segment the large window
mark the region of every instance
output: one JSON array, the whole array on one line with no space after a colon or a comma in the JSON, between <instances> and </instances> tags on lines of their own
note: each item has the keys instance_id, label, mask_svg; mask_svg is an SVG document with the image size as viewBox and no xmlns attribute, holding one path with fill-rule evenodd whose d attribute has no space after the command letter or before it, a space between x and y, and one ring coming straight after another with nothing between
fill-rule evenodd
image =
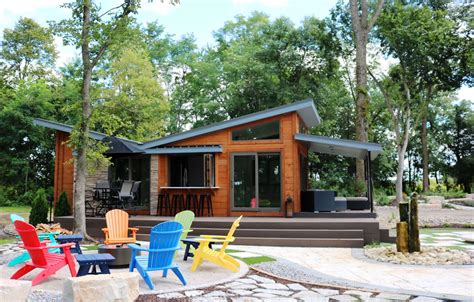
<instances>
[{"instance_id":1,"label":"large window","mask_svg":"<svg viewBox=\"0 0 474 302\"><path fill-rule=\"evenodd\" d=\"M279 120L275 120L277 121L273 121L254 126L236 130L232 131L232 140L236 141L257 140L279 139L280 135L280 125Z\"/></svg>"},{"instance_id":2,"label":"large window","mask_svg":"<svg viewBox=\"0 0 474 302\"><path fill-rule=\"evenodd\" d=\"M187 154L185 155L169 155L169 183L171 187L210 187L215 186L214 154Z\"/></svg>"},{"instance_id":3,"label":"large window","mask_svg":"<svg viewBox=\"0 0 474 302\"><path fill-rule=\"evenodd\" d=\"M111 158L112 164L109 169L109 179L114 187L120 187L121 183L125 180L141 181L140 186L139 199L139 203L146 206L149 202L150 196L150 156L135 156L133 157L115 157Z\"/></svg>"},{"instance_id":4,"label":"large window","mask_svg":"<svg viewBox=\"0 0 474 302\"><path fill-rule=\"evenodd\" d=\"M241 154L237 153L232 155L232 194L233 208L237 210L263 211L267 210L274 211L279 211L281 204L281 165L279 153L249 153Z\"/></svg>"}]
</instances>

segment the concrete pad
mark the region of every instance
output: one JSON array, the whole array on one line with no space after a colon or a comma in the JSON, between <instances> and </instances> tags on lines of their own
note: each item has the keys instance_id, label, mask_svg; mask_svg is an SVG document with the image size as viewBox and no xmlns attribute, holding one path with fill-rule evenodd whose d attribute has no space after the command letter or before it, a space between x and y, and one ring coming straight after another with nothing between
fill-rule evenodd
<instances>
[{"instance_id":1,"label":"concrete pad","mask_svg":"<svg viewBox=\"0 0 474 302\"><path fill-rule=\"evenodd\" d=\"M179 266L182 273L187 281L187 285L183 286L179 280L172 271L168 271L168 278L162 278L162 271L148 272L155 285L155 289L151 291L140 276L139 281L139 288L140 294L165 293L175 291L191 290L201 288L213 286L222 283L228 283L245 275L248 271L248 266L244 263L239 261L241 265L239 272L235 273L205 261L195 272L189 272L193 261L184 261L178 257L176 262ZM61 291L66 281L70 276L68 268L64 267L55 274L36 286L32 289L44 290ZM0 265L0 278L9 279L12 274L21 267L20 265L13 267L9 267L5 264ZM36 269L21 278L20 280L27 280L31 281L40 271L40 269ZM128 272L128 268L122 268L118 269L111 269L112 274L119 272ZM76 270L80 267L76 262Z\"/></svg>"},{"instance_id":2,"label":"concrete pad","mask_svg":"<svg viewBox=\"0 0 474 302\"><path fill-rule=\"evenodd\" d=\"M244 258L249 258L260 257L263 255L247 252L234 252L232 253L227 253L230 255L235 257Z\"/></svg>"}]
</instances>

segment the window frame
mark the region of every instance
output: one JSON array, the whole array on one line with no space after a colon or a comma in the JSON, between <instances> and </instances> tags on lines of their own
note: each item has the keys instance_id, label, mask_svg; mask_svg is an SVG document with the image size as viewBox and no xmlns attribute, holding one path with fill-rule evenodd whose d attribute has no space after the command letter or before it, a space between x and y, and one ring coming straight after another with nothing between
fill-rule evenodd
<instances>
[{"instance_id":1,"label":"window frame","mask_svg":"<svg viewBox=\"0 0 474 302\"><path fill-rule=\"evenodd\" d=\"M167 155L167 166L168 170L167 177L168 187L173 188L184 188L188 187L205 188L212 188L216 187L216 153L186 153L184 154L171 154ZM180 186L172 185L171 178L171 169L172 171L171 162L171 157L185 157L194 156L196 155L200 155L203 162L202 177L203 183L199 186ZM207 181L206 180L206 175L208 167L206 167L206 156L210 156L211 160L209 161L210 165L210 170L209 168L210 176L210 181ZM210 184L208 185L205 183L207 182Z\"/></svg>"},{"instance_id":2,"label":"window frame","mask_svg":"<svg viewBox=\"0 0 474 302\"><path fill-rule=\"evenodd\" d=\"M253 124L249 126L247 123L246 125L236 128L235 128L229 131L230 141L231 143L235 144L247 144L251 142L257 142L261 143L272 142L281 142L282 138L282 124L280 119L278 118L279 119L274 119L266 121ZM278 124L278 138L262 139L257 139L235 140L233 136L234 131L237 131L249 128L256 127L267 124L277 122Z\"/></svg>"}]
</instances>

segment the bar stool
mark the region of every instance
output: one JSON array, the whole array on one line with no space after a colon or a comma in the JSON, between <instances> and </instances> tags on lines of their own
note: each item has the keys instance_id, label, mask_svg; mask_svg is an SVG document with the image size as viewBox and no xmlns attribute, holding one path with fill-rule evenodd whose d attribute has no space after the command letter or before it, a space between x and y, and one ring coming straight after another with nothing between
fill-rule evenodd
<instances>
[{"instance_id":1,"label":"bar stool","mask_svg":"<svg viewBox=\"0 0 474 302\"><path fill-rule=\"evenodd\" d=\"M200 195L199 203L198 204L198 208L200 211L200 216L204 216L204 211L207 206L207 216L213 216L213 211L212 207L211 194L209 193L204 193Z\"/></svg>"},{"instance_id":2,"label":"bar stool","mask_svg":"<svg viewBox=\"0 0 474 302\"><path fill-rule=\"evenodd\" d=\"M163 212L166 215L170 215L171 206L170 201L169 194L167 193L159 193L158 198L157 210L156 215L163 216Z\"/></svg>"},{"instance_id":3,"label":"bar stool","mask_svg":"<svg viewBox=\"0 0 474 302\"><path fill-rule=\"evenodd\" d=\"M183 194L173 194L172 199L171 206L171 210L170 215L174 215L184 209L184 198Z\"/></svg>"},{"instance_id":4,"label":"bar stool","mask_svg":"<svg viewBox=\"0 0 474 302\"><path fill-rule=\"evenodd\" d=\"M198 208L198 199L197 194L193 193L188 193L186 196L186 201L185 205L186 205L185 209L188 210L192 210L195 214Z\"/></svg>"}]
</instances>

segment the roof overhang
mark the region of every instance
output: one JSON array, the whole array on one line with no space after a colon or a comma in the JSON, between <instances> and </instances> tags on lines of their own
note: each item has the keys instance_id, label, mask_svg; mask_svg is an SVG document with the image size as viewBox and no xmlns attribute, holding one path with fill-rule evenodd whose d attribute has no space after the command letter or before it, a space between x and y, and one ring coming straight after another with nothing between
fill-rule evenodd
<instances>
[{"instance_id":1,"label":"roof overhang","mask_svg":"<svg viewBox=\"0 0 474 302\"><path fill-rule=\"evenodd\" d=\"M207 145L203 146L183 146L163 147L150 149L146 149L145 152L147 154L181 154L204 153L222 153L223 149L221 145Z\"/></svg>"},{"instance_id":2,"label":"roof overhang","mask_svg":"<svg viewBox=\"0 0 474 302\"><path fill-rule=\"evenodd\" d=\"M69 125L56 122L42 119L38 118L33 119L33 124L39 126L64 132L69 133L73 132L72 131L73 127ZM108 135L99 132L93 131L89 131L89 136L94 139L99 140L103 140Z\"/></svg>"},{"instance_id":3,"label":"roof overhang","mask_svg":"<svg viewBox=\"0 0 474 302\"><path fill-rule=\"evenodd\" d=\"M373 161L382 151L382 147L380 144L363 142L344 139L338 139L321 136L302 134L295 134L295 140L309 144L309 150L315 152L356 158L361 159L365 159L370 151L370 157Z\"/></svg>"},{"instance_id":4,"label":"roof overhang","mask_svg":"<svg viewBox=\"0 0 474 302\"><path fill-rule=\"evenodd\" d=\"M292 112L297 112L308 128L312 128L320 123L320 118L315 106L313 99L307 99L305 100L258 112L239 117L225 121L194 129L181 133L168 136L155 140L150 141L143 144L143 148L147 149L165 145L202 135L222 130L265 119Z\"/></svg>"}]
</instances>

